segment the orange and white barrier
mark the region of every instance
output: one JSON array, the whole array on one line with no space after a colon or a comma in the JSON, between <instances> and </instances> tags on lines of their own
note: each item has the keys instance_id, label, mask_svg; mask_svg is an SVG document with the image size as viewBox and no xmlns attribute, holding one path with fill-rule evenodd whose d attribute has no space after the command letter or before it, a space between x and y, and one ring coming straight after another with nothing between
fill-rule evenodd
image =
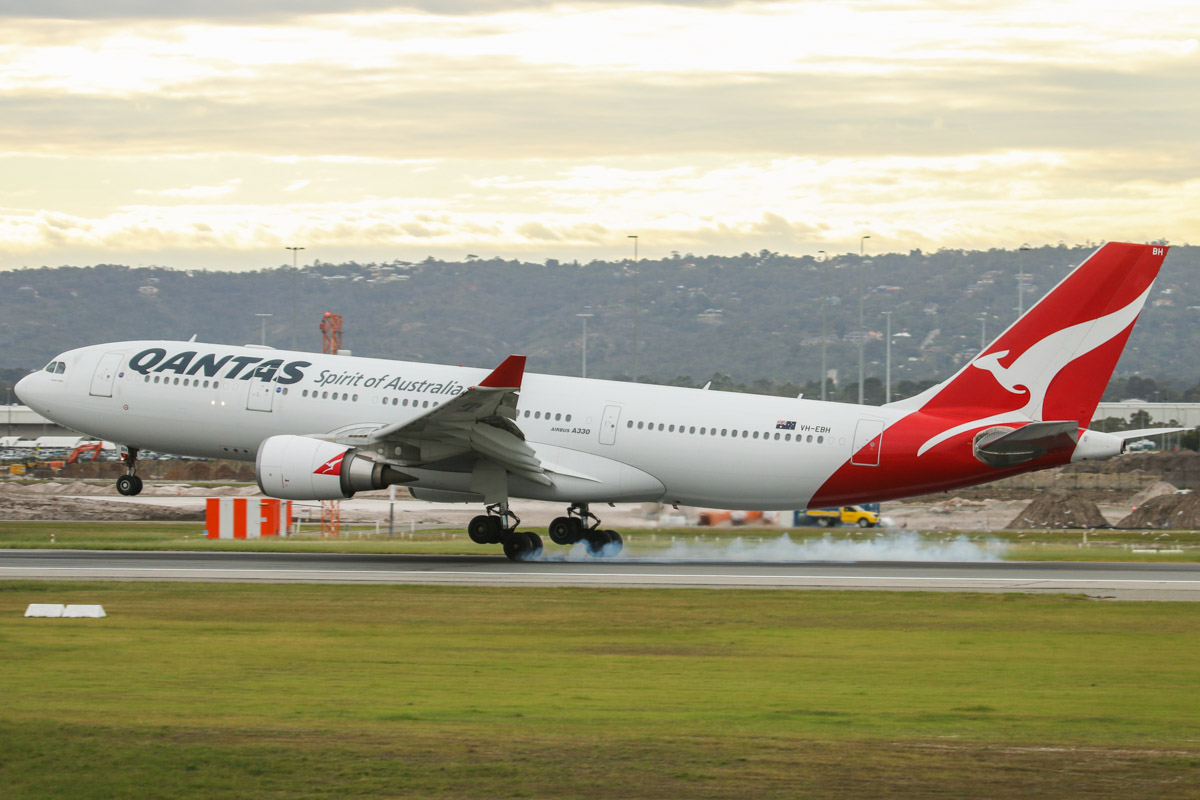
<instances>
[{"instance_id":1,"label":"orange and white barrier","mask_svg":"<svg viewBox=\"0 0 1200 800\"><path fill-rule=\"evenodd\" d=\"M220 497L206 499L206 537L212 539L250 539L271 536L286 535L292 521L292 502L271 498L256 499Z\"/></svg>"}]
</instances>

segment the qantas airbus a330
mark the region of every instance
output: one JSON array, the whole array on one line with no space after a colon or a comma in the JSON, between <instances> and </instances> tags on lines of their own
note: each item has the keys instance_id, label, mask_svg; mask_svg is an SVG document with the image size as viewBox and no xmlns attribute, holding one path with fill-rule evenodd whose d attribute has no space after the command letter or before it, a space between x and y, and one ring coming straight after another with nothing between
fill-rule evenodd
<instances>
[{"instance_id":1,"label":"qantas airbus a330","mask_svg":"<svg viewBox=\"0 0 1200 800\"><path fill-rule=\"evenodd\" d=\"M1108 434L1086 429L1165 257L1165 246L1111 243L1099 249L953 377L913 398L875 407L525 373L525 356L512 355L494 370L174 341L132 341L95 345L67 351L15 387L22 402L62 425L122 444L128 473L117 481L121 494L136 495L143 485L136 473L139 449L202 457L255 460L259 486L266 495L297 500L339 499L395 484L407 485L418 499L481 503L486 510L467 527L474 542L500 544L511 559L533 557L543 549L539 535L519 529L509 498L562 501L567 513L551 522L548 535L559 545L583 541L596 554L618 551L620 534L600 528L592 503L651 501L732 509L792 509L879 501L967 486L1075 461L1113 457L1143 431Z\"/></svg>"}]
</instances>

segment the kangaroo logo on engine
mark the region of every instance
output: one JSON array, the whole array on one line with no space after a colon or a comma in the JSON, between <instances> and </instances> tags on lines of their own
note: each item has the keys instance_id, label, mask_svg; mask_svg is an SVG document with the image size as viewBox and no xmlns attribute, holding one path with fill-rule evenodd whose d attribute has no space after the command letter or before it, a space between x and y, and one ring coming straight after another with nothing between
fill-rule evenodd
<instances>
[{"instance_id":1,"label":"kangaroo logo on engine","mask_svg":"<svg viewBox=\"0 0 1200 800\"><path fill-rule=\"evenodd\" d=\"M214 378L249 380L253 379L285 385L295 384L304 378L303 368L312 365L307 361L288 361L244 355L231 355L218 356L212 353L206 353L198 357L198 351L184 351L168 357L166 349L156 347L141 351L130 358L129 368L141 374L171 372L178 375L199 376Z\"/></svg>"},{"instance_id":2,"label":"kangaroo logo on engine","mask_svg":"<svg viewBox=\"0 0 1200 800\"><path fill-rule=\"evenodd\" d=\"M320 475L329 475L336 476L340 475L342 463L347 452L344 452L326 462L317 469L313 474Z\"/></svg>"}]
</instances>

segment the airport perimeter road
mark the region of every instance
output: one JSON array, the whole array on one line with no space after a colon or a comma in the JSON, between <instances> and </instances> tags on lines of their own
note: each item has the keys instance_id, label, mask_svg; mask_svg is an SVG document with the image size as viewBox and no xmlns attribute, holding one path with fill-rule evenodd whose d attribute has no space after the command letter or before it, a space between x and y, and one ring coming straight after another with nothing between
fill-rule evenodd
<instances>
[{"instance_id":1,"label":"airport perimeter road","mask_svg":"<svg viewBox=\"0 0 1200 800\"><path fill-rule=\"evenodd\" d=\"M1200 600L1200 564L1119 564L1027 562L943 563L887 562L829 563L790 563L668 562L647 560L511 563L499 556L452 556L88 551L0 550L0 579L149 580L487 585L520 586L757 588L762 589L830 589L1080 593L1098 597L1127 600Z\"/></svg>"}]
</instances>

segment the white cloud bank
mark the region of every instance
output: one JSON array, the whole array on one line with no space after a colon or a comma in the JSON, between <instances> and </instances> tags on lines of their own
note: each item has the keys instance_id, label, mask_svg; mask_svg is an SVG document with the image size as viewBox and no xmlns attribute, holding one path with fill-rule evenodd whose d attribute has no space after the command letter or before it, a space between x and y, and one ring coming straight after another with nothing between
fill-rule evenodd
<instances>
[{"instance_id":1,"label":"white cloud bank","mask_svg":"<svg viewBox=\"0 0 1200 800\"><path fill-rule=\"evenodd\" d=\"M627 233L638 233L645 254L771 249L799 253L851 248L864 232L878 249L1014 246L1023 242L1197 238L1199 98L1192 83L1200 65L1200 21L1189 3L1161 0L1146 3L834 2L822 3L507 5L499 2L442 13L380 9L316 16L218 14L222 20L122 16L86 23L60 19L7 18L0 58L0 268L82 259L136 262L168 254L182 265L262 266L278 263L278 248L299 243L320 259L458 257L468 252L531 258L585 259L625 254Z\"/></svg>"}]
</instances>

